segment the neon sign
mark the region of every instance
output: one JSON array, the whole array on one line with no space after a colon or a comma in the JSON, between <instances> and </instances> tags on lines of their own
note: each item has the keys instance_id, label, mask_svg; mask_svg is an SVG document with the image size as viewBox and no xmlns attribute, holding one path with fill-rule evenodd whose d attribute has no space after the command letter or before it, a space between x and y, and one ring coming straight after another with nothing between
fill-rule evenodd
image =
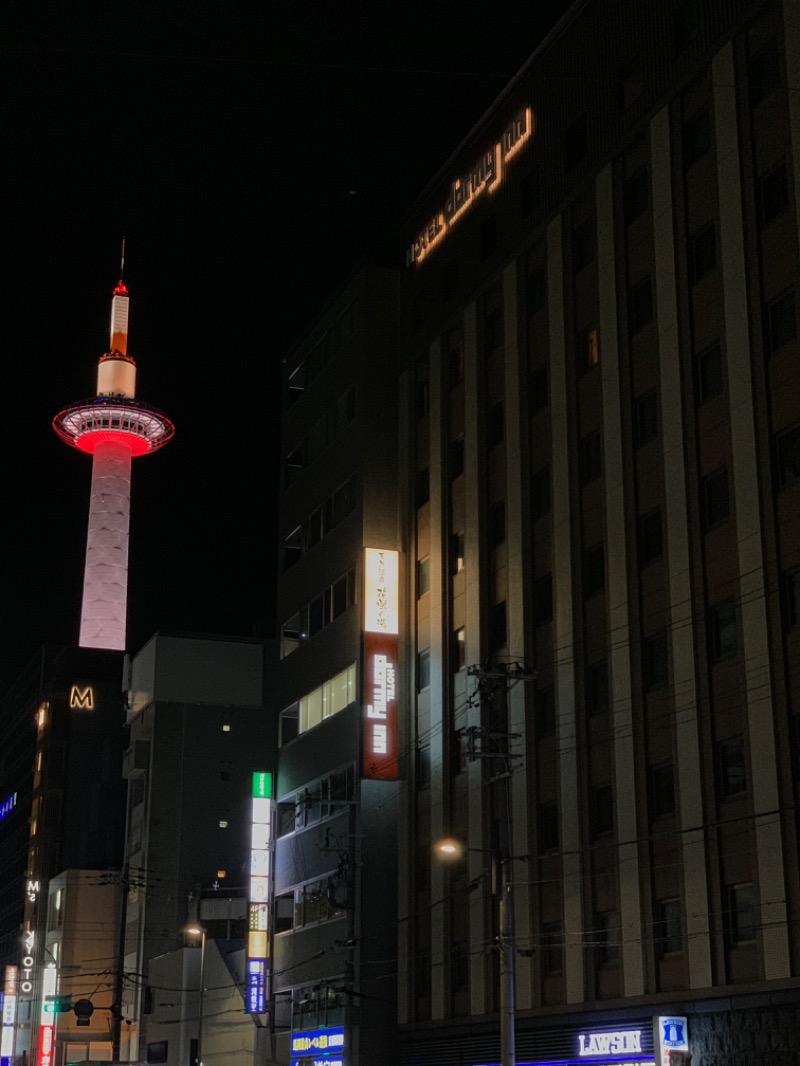
<instances>
[{"instance_id":1,"label":"neon sign","mask_svg":"<svg viewBox=\"0 0 800 1066\"><path fill-rule=\"evenodd\" d=\"M399 555L397 551L366 548L364 566L365 578L363 756L362 774L365 778L395 780L399 776L397 679L399 616L398 592L399 586Z\"/></svg>"},{"instance_id":2,"label":"neon sign","mask_svg":"<svg viewBox=\"0 0 800 1066\"><path fill-rule=\"evenodd\" d=\"M24 934L23 945L23 949L25 953L22 959L21 968L20 991L29 996L33 990L33 981L32 981L34 966L35 965L33 955L35 940L35 931L29 930Z\"/></svg>"},{"instance_id":3,"label":"neon sign","mask_svg":"<svg viewBox=\"0 0 800 1066\"><path fill-rule=\"evenodd\" d=\"M615 1054L633 1054L642 1052L641 1041L641 1030L627 1030L614 1032L600 1033L579 1034L579 1055L584 1056L593 1056Z\"/></svg>"},{"instance_id":4,"label":"neon sign","mask_svg":"<svg viewBox=\"0 0 800 1066\"><path fill-rule=\"evenodd\" d=\"M264 772L254 772L252 776L251 839L248 913L247 971L246 1013L263 1014L266 1010L267 988L267 968L270 955L268 923L268 913L271 875L270 858L272 812L271 787L271 774Z\"/></svg>"},{"instance_id":5,"label":"neon sign","mask_svg":"<svg viewBox=\"0 0 800 1066\"><path fill-rule=\"evenodd\" d=\"M529 106L518 113L501 134L500 140L487 149L471 169L452 182L445 205L426 224L406 253L406 266L422 262L445 237L450 227L484 193L492 194L502 182L506 165L520 150L533 134L533 115Z\"/></svg>"},{"instance_id":6,"label":"neon sign","mask_svg":"<svg viewBox=\"0 0 800 1066\"><path fill-rule=\"evenodd\" d=\"M89 686L81 688L77 685L73 684L70 691L69 703L70 709L85 709L90 710L94 709L94 696L93 689Z\"/></svg>"},{"instance_id":7,"label":"neon sign","mask_svg":"<svg viewBox=\"0 0 800 1066\"><path fill-rule=\"evenodd\" d=\"M345 1036L343 1027L329 1027L324 1028L294 1032L291 1037L290 1054L296 1054L325 1052L333 1050L343 1051L345 1046ZM325 1062L332 1061L326 1058Z\"/></svg>"},{"instance_id":8,"label":"neon sign","mask_svg":"<svg viewBox=\"0 0 800 1066\"><path fill-rule=\"evenodd\" d=\"M15 807L17 803L17 793L15 792L6 798L0 805L0 821L7 817Z\"/></svg>"}]
</instances>

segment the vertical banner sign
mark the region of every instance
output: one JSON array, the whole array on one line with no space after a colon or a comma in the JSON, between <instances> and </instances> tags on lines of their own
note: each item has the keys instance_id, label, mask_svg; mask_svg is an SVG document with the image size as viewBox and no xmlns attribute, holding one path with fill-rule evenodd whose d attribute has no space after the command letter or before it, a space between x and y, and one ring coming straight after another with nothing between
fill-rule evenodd
<instances>
[{"instance_id":1,"label":"vertical banner sign","mask_svg":"<svg viewBox=\"0 0 800 1066\"><path fill-rule=\"evenodd\" d=\"M16 1017L18 970L16 966L6 965L3 986L4 991L2 1011L2 1029L0 1033L0 1066L9 1066L14 1052L14 1040Z\"/></svg>"},{"instance_id":2,"label":"vertical banner sign","mask_svg":"<svg viewBox=\"0 0 800 1066\"><path fill-rule=\"evenodd\" d=\"M362 773L365 778L395 780L399 777L398 741L398 712L397 685L399 614L399 553L395 550L366 548L364 560L364 617L363 754Z\"/></svg>"},{"instance_id":3,"label":"vertical banner sign","mask_svg":"<svg viewBox=\"0 0 800 1066\"><path fill-rule=\"evenodd\" d=\"M254 772L252 776L252 802L250 868L248 909L247 980L246 1013L265 1014L267 998L266 989L268 965L270 955L268 923L271 881L270 856L272 815L271 774L264 772Z\"/></svg>"},{"instance_id":4,"label":"vertical banner sign","mask_svg":"<svg viewBox=\"0 0 800 1066\"><path fill-rule=\"evenodd\" d=\"M51 964L42 972L42 1004L40 1022L38 1066L54 1066L54 1000L56 992L57 970L55 966Z\"/></svg>"},{"instance_id":5,"label":"vertical banner sign","mask_svg":"<svg viewBox=\"0 0 800 1066\"><path fill-rule=\"evenodd\" d=\"M655 1059L656 1066L671 1066L671 1052L689 1052L687 1017L681 1016L656 1016L654 1020L654 1037Z\"/></svg>"}]
</instances>

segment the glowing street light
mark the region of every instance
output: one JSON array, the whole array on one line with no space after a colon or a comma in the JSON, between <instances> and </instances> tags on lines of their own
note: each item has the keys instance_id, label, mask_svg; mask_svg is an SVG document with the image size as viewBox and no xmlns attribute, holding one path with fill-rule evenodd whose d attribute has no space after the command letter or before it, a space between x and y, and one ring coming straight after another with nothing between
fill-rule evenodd
<instances>
[{"instance_id":1,"label":"glowing street light","mask_svg":"<svg viewBox=\"0 0 800 1066\"><path fill-rule=\"evenodd\" d=\"M466 852L474 852L492 856L492 891L498 902L500 965L500 1020L501 1066L515 1066L516 1061L515 1038L515 946L513 897L510 876L511 857L503 855L497 850L470 848L455 838L445 838L434 844L433 850L442 862L456 862L463 858Z\"/></svg>"},{"instance_id":2,"label":"glowing street light","mask_svg":"<svg viewBox=\"0 0 800 1066\"><path fill-rule=\"evenodd\" d=\"M200 972L199 981L199 1004L197 1050L197 1066L203 1066L202 1051L202 1037L203 1023L205 968L206 928L198 924L191 924L184 929L187 934L194 937L201 936Z\"/></svg>"}]
</instances>

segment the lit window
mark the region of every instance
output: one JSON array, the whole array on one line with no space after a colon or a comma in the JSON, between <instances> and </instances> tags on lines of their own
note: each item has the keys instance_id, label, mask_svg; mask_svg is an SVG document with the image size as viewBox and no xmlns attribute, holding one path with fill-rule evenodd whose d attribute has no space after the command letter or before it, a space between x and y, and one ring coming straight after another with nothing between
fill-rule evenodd
<instances>
[{"instance_id":1,"label":"lit window","mask_svg":"<svg viewBox=\"0 0 800 1066\"><path fill-rule=\"evenodd\" d=\"M220 820L219 823L219 827L223 829L224 829L228 828L228 824L229 824L227 820Z\"/></svg>"},{"instance_id":2,"label":"lit window","mask_svg":"<svg viewBox=\"0 0 800 1066\"><path fill-rule=\"evenodd\" d=\"M222 880L226 878L227 874L226 870L222 869L221 869L219 870L218 870L216 875L218 879Z\"/></svg>"},{"instance_id":3,"label":"lit window","mask_svg":"<svg viewBox=\"0 0 800 1066\"><path fill-rule=\"evenodd\" d=\"M222 731L225 732L230 732L232 727L228 724L224 724L222 727Z\"/></svg>"}]
</instances>

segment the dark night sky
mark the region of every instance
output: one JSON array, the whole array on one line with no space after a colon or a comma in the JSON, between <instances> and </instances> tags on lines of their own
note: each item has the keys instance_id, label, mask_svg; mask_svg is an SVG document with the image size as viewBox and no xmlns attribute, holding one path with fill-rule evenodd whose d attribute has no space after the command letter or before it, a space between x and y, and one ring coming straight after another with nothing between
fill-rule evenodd
<instances>
[{"instance_id":1,"label":"dark night sky","mask_svg":"<svg viewBox=\"0 0 800 1066\"><path fill-rule=\"evenodd\" d=\"M131 293L129 350L138 365L138 398L164 410L177 423L176 439L163 451L136 461L133 468L128 643L134 653L158 629L251 635L258 620L271 618L276 551L274 508L279 468L278 423L280 359L355 266L376 249L402 262L399 226L419 192L530 54L567 0L442 4L236 2L211 6L162 1L41 4L8 0L0 20L3 303L1 344L4 365L3 588L0 598L0 692L11 683L42 643L77 641L92 461L59 442L50 425L60 407L94 394L97 359L107 347L111 289L117 281L120 238L127 237L126 278Z\"/></svg>"}]
</instances>

